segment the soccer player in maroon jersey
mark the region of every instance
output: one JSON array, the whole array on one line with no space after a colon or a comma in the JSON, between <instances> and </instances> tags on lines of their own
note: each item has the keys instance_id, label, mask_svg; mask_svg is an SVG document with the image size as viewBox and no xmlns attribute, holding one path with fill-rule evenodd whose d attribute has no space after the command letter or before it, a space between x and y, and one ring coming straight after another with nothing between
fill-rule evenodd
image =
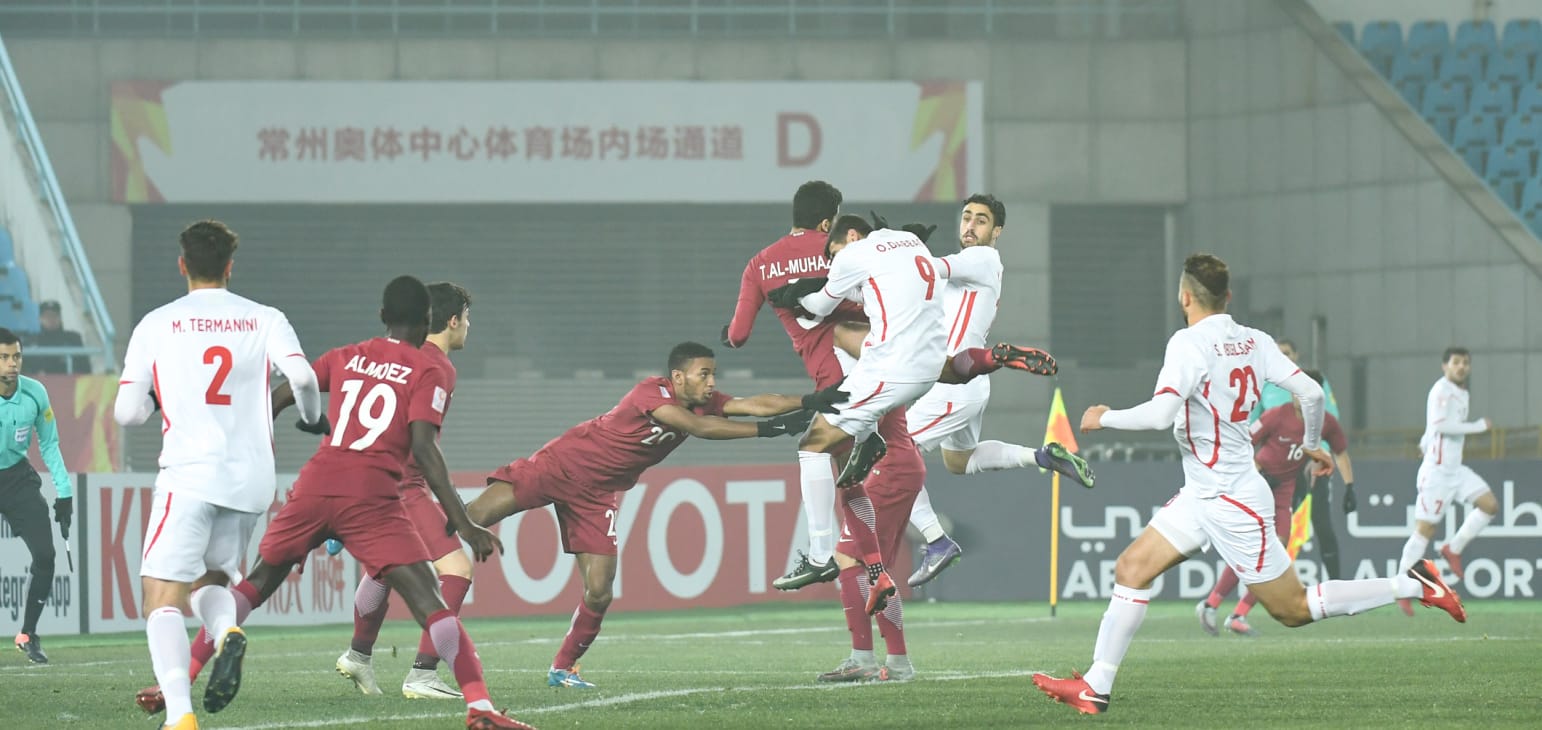
<instances>
[{"instance_id":1,"label":"soccer player in maroon jersey","mask_svg":"<svg viewBox=\"0 0 1542 730\"><path fill-rule=\"evenodd\" d=\"M914 677L914 669L909 660L903 629L903 604L897 592L888 597L883 607L875 616L886 645L886 660L881 666L875 657L870 614L866 609L872 587L860 542L855 534L844 529L833 559L840 569L837 581L852 646L851 655L833 670L819 675L819 682L906 681ZM887 451L860 488L868 495L874 515L855 515L848 506L844 524L851 525L854 520L872 518L875 522L881 560L891 563L898 559L914 502L923 487L926 470L920 451L909 434L904 408L897 408L879 420L878 432L886 441Z\"/></svg>"},{"instance_id":2,"label":"soccer player in maroon jersey","mask_svg":"<svg viewBox=\"0 0 1542 730\"><path fill-rule=\"evenodd\" d=\"M433 497L426 479L415 461L407 462L401 489L402 504L432 558L441 593L449 609L458 615L472 582L472 565L458 538L446 531L447 515ZM455 391L457 374L448 353L464 348L469 333L471 297L465 288L448 281L427 285L431 300L430 334L421 349L425 356L444 372L449 395L445 406L446 416ZM381 695L371 664L371 653L387 613L390 587L366 573L361 578L355 596L354 633L350 649L339 657L335 667L366 695ZM402 694L409 699L459 699L463 695L442 681L436 672L439 660L432 636L426 631L421 636L417 656L402 685Z\"/></svg>"},{"instance_id":3,"label":"soccer player in maroon jersey","mask_svg":"<svg viewBox=\"0 0 1542 730\"><path fill-rule=\"evenodd\" d=\"M556 687L591 688L595 686L579 677L577 662L598 634L611 600L618 555L615 526L620 493L632 488L644 470L661 462L689 436L716 440L776 436L804 431L815 411L832 412L848 395L834 386L803 397L768 394L737 399L715 389L715 353L701 344L690 342L675 345L668 357L668 375L642 379L610 412L576 425L529 456L498 469L487 477L488 488L466 508L477 525L492 525L515 513L555 504L564 552L575 554L584 590L568 632L550 667L547 684ZM776 416L759 422L733 421L725 416Z\"/></svg>"},{"instance_id":4,"label":"soccer player in maroon jersey","mask_svg":"<svg viewBox=\"0 0 1542 730\"><path fill-rule=\"evenodd\" d=\"M1299 403L1293 400L1291 404L1267 410L1250 427L1257 468L1271 488L1275 502L1274 525L1281 542L1289 545L1293 500L1297 480L1307 459L1301 447L1304 426ZM1196 609L1202 628L1211 635L1217 635L1216 611L1222 600L1234 590L1240 579L1229 565L1218 578L1212 592ZM1347 439L1336 418L1325 412L1322 434L1346 483L1353 483L1353 468L1347 449ZM1258 598L1250 592L1241 598L1224 625L1229 632L1245 636L1256 636L1257 632L1245 619ZM1321 373L1311 369L1302 371L1321 385L1323 381Z\"/></svg>"},{"instance_id":5,"label":"soccer player in maroon jersey","mask_svg":"<svg viewBox=\"0 0 1542 730\"><path fill-rule=\"evenodd\" d=\"M259 547L259 557L245 581L235 586L239 623L281 586L290 572L329 537L339 538L372 576L378 576L403 597L416 620L430 633L438 654L452 666L468 706L466 727L481 730L531 727L496 710L490 700L474 645L439 591L430 556L401 504L402 465L412 458L444 508L449 524L469 543L479 562L503 546L496 536L471 521L450 480L437 437L449 396L444 370L421 351L431 320L429 290L416 278L401 275L386 285L380 316L388 335L328 351L314 365L321 390L342 396L330 400L327 417L314 427L297 423L301 429L325 436L317 452L302 468L287 501L269 524ZM151 687L135 699L150 712L160 691Z\"/></svg>"}]
</instances>

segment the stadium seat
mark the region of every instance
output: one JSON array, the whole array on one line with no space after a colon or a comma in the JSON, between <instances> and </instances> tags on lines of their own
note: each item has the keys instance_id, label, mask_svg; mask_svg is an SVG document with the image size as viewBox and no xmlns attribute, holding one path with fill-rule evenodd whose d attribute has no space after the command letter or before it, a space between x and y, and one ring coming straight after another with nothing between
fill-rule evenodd
<instances>
[{"instance_id":1,"label":"stadium seat","mask_svg":"<svg viewBox=\"0 0 1542 730\"><path fill-rule=\"evenodd\" d=\"M1506 147L1512 146L1534 150L1542 149L1542 115L1525 114L1512 117L1506 122L1500 144Z\"/></svg>"},{"instance_id":2,"label":"stadium seat","mask_svg":"<svg viewBox=\"0 0 1542 730\"><path fill-rule=\"evenodd\" d=\"M1484 176L1491 180L1496 179L1518 181L1532 176L1531 150L1516 146L1502 146L1490 150L1486 159Z\"/></svg>"},{"instance_id":3,"label":"stadium seat","mask_svg":"<svg viewBox=\"0 0 1542 730\"><path fill-rule=\"evenodd\" d=\"M38 332L40 328L39 320L40 308L38 302L30 296L22 301L21 320L16 331L31 334Z\"/></svg>"},{"instance_id":4,"label":"stadium seat","mask_svg":"<svg viewBox=\"0 0 1542 730\"><path fill-rule=\"evenodd\" d=\"M1473 88L1468 108L1471 113L1502 116L1508 116L1514 112L1514 100L1515 96L1513 87L1509 84L1497 82L1487 82L1479 84Z\"/></svg>"},{"instance_id":5,"label":"stadium seat","mask_svg":"<svg viewBox=\"0 0 1542 730\"><path fill-rule=\"evenodd\" d=\"M1349 22L1340 21L1333 24L1333 26L1339 33L1351 46L1355 46L1355 34L1354 25Z\"/></svg>"},{"instance_id":6,"label":"stadium seat","mask_svg":"<svg viewBox=\"0 0 1542 730\"><path fill-rule=\"evenodd\" d=\"M1391 81L1397 86L1407 83L1427 84L1435 80L1435 56L1412 54L1405 51L1396 57L1392 65Z\"/></svg>"},{"instance_id":7,"label":"stadium seat","mask_svg":"<svg viewBox=\"0 0 1542 730\"><path fill-rule=\"evenodd\" d=\"M1415 81L1397 84L1396 88L1400 95L1407 101L1410 106L1416 110L1421 109L1421 101L1425 85Z\"/></svg>"},{"instance_id":8,"label":"stadium seat","mask_svg":"<svg viewBox=\"0 0 1542 730\"><path fill-rule=\"evenodd\" d=\"M1426 122L1435 131L1442 141L1449 145L1452 141L1454 126L1457 118L1456 115L1429 115L1423 117Z\"/></svg>"},{"instance_id":9,"label":"stadium seat","mask_svg":"<svg viewBox=\"0 0 1542 730\"><path fill-rule=\"evenodd\" d=\"M1359 46L1361 52L1369 58L1390 60L1401 53L1403 46L1401 26L1395 21L1375 21L1366 24L1362 33Z\"/></svg>"},{"instance_id":10,"label":"stadium seat","mask_svg":"<svg viewBox=\"0 0 1542 730\"><path fill-rule=\"evenodd\" d=\"M1463 53L1475 51L1486 57L1492 54L1498 50L1498 43L1495 28L1491 21L1473 21L1469 20L1461 23L1457 26L1455 38L1451 45L1451 49L1459 53Z\"/></svg>"},{"instance_id":11,"label":"stadium seat","mask_svg":"<svg viewBox=\"0 0 1542 730\"><path fill-rule=\"evenodd\" d=\"M1479 55L1472 53L1458 53L1454 49L1442 55L1437 80L1444 81L1454 81L1466 84L1470 86L1483 78L1483 60Z\"/></svg>"},{"instance_id":12,"label":"stadium seat","mask_svg":"<svg viewBox=\"0 0 1542 730\"><path fill-rule=\"evenodd\" d=\"M1515 50L1507 49L1488 59L1486 71L1484 75L1484 80L1510 84L1514 86L1519 86L1531 81L1531 64L1530 55Z\"/></svg>"},{"instance_id":13,"label":"stadium seat","mask_svg":"<svg viewBox=\"0 0 1542 730\"><path fill-rule=\"evenodd\" d=\"M1441 117L1453 119L1467 114L1467 88L1465 84L1449 81L1441 81L1428 84L1424 89L1419 110L1426 118Z\"/></svg>"},{"instance_id":14,"label":"stadium seat","mask_svg":"<svg viewBox=\"0 0 1542 730\"><path fill-rule=\"evenodd\" d=\"M1502 41L1500 47L1502 52L1512 51L1527 55L1533 55L1542 52L1542 22L1536 19L1513 19L1505 23Z\"/></svg>"},{"instance_id":15,"label":"stadium seat","mask_svg":"<svg viewBox=\"0 0 1542 730\"><path fill-rule=\"evenodd\" d=\"M1485 157L1488 149L1498 145L1498 121L1495 117L1473 114L1458 119L1455 124L1451 143L1453 148L1476 173L1481 173Z\"/></svg>"},{"instance_id":16,"label":"stadium seat","mask_svg":"<svg viewBox=\"0 0 1542 730\"><path fill-rule=\"evenodd\" d=\"M1517 210L1524 216L1529 217L1542 214L1542 178L1532 178L1524 183L1519 206Z\"/></svg>"},{"instance_id":17,"label":"stadium seat","mask_svg":"<svg viewBox=\"0 0 1542 730\"><path fill-rule=\"evenodd\" d=\"M1519 205L1519 197L1518 193L1519 181L1512 178L1489 178L1485 182L1503 202L1512 209L1517 209Z\"/></svg>"},{"instance_id":18,"label":"stadium seat","mask_svg":"<svg viewBox=\"0 0 1542 730\"><path fill-rule=\"evenodd\" d=\"M1418 54L1433 55L1439 55L1445 52L1450 45L1450 32L1446 22L1437 20L1425 20L1416 22L1410 26L1407 39L1403 47L1405 51Z\"/></svg>"},{"instance_id":19,"label":"stadium seat","mask_svg":"<svg viewBox=\"0 0 1542 730\"><path fill-rule=\"evenodd\" d=\"M1535 81L1521 86L1519 96L1517 100L1515 111L1520 114L1542 114L1542 81Z\"/></svg>"}]
</instances>

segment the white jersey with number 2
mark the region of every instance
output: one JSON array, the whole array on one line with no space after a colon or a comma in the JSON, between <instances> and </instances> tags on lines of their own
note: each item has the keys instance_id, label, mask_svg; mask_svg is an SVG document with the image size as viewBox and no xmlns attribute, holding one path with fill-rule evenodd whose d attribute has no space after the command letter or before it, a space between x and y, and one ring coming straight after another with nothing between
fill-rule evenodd
<instances>
[{"instance_id":1,"label":"white jersey with number 2","mask_svg":"<svg viewBox=\"0 0 1542 730\"><path fill-rule=\"evenodd\" d=\"M316 378L284 313L220 288L197 289L147 314L134 329L127 351L114 415L120 424L142 423L150 414L149 389L153 387L160 400L163 440L156 489L187 495L204 502L242 512L263 512L272 504L275 488L270 375L278 370L290 380L303 418L312 422L320 415Z\"/></svg>"}]
</instances>

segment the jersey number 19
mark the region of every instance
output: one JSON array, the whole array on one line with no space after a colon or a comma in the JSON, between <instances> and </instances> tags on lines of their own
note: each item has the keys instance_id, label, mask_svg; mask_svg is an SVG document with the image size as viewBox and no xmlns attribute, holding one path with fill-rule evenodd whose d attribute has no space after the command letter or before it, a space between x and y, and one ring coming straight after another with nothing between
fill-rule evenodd
<instances>
[{"instance_id":1,"label":"jersey number 19","mask_svg":"<svg viewBox=\"0 0 1542 730\"><path fill-rule=\"evenodd\" d=\"M397 397L394 389L384 383L375 383L360 399L359 394L365 382L360 379L345 380L340 386L344 399L339 412L338 422L334 427L330 444L334 447L341 446L345 435L350 426L350 420L356 418L359 424L367 431L345 448L361 451L374 444L390 425L394 419L397 406Z\"/></svg>"}]
</instances>

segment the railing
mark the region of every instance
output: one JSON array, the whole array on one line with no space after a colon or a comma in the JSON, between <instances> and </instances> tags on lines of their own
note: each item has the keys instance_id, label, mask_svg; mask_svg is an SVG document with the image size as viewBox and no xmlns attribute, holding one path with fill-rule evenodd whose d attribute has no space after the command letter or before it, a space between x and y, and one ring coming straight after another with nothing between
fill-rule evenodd
<instances>
[{"instance_id":1,"label":"railing","mask_svg":"<svg viewBox=\"0 0 1542 730\"><path fill-rule=\"evenodd\" d=\"M1024 37L1172 37L1180 34L1182 13L1178 0L769 0L454 0L170 0L159 2L121 0L0 1L0 28L15 34L89 36L291 36L314 35L393 36L401 35L549 37L767 37L911 38Z\"/></svg>"},{"instance_id":2,"label":"railing","mask_svg":"<svg viewBox=\"0 0 1542 730\"><path fill-rule=\"evenodd\" d=\"M115 331L67 205L13 68L4 41L0 38L0 90L10 102L10 115L16 124L16 129L35 169L36 179L42 187L43 201L52 216L75 281L79 286L89 318L101 345L99 353L107 371L117 371L115 352Z\"/></svg>"}]
</instances>

